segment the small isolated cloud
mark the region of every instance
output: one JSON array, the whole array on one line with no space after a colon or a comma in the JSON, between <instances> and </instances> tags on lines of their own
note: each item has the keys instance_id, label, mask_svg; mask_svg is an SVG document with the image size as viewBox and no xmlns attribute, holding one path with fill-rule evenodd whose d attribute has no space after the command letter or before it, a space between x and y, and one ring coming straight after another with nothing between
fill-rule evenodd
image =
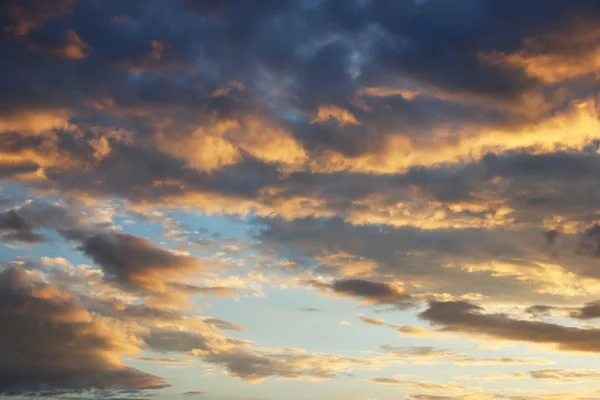
<instances>
[{"instance_id":1,"label":"small isolated cloud","mask_svg":"<svg viewBox=\"0 0 600 400\"><path fill-rule=\"evenodd\" d=\"M382 350L396 357L409 360L435 360L461 357L462 355L445 349L441 349L429 346L419 346L397 347L389 345L383 345Z\"/></svg>"},{"instance_id":2,"label":"small isolated cloud","mask_svg":"<svg viewBox=\"0 0 600 400\"><path fill-rule=\"evenodd\" d=\"M389 325L393 328L397 329L400 334L411 336L423 336L423 337L435 335L437 333L431 330L421 327L414 326L398 325Z\"/></svg>"},{"instance_id":3,"label":"small isolated cloud","mask_svg":"<svg viewBox=\"0 0 600 400\"><path fill-rule=\"evenodd\" d=\"M359 279L344 279L342 280L335 280L330 283L315 280L305 281L305 283L318 289L323 290L327 293L331 293L338 296L359 299L369 304L384 305L382 304L393 305L402 309L412 306L413 297L405 292L403 288L395 283L378 282Z\"/></svg>"},{"instance_id":4,"label":"small isolated cloud","mask_svg":"<svg viewBox=\"0 0 600 400\"><path fill-rule=\"evenodd\" d=\"M362 321L368 324L374 325L381 326L385 324L385 322L383 319L368 317L361 314L357 314L357 315L360 319Z\"/></svg>"},{"instance_id":5,"label":"small isolated cloud","mask_svg":"<svg viewBox=\"0 0 600 400\"><path fill-rule=\"evenodd\" d=\"M509 357L491 358L482 358L465 357L459 358L452 362L457 365L468 366L479 366L502 365L547 365L554 364L554 362L549 360L533 358L513 358Z\"/></svg>"}]
</instances>

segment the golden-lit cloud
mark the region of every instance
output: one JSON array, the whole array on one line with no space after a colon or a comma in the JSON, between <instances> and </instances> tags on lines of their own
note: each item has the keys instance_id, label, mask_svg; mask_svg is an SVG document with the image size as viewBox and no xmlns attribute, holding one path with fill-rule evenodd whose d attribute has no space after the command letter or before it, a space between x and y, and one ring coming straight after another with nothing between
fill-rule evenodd
<instances>
[{"instance_id":1,"label":"golden-lit cloud","mask_svg":"<svg viewBox=\"0 0 600 400\"><path fill-rule=\"evenodd\" d=\"M57 392L95 388L104 390L111 389L139 389L164 386L164 381L157 377L126 366L120 360L123 356L139 353L144 344L137 336L144 329L134 324L122 323L109 318L95 315L82 307L72 293L54 286L32 281L22 269L5 269L0 274L1 301L0 314L4 322L0 334L3 358L0 388L0 393L30 393Z\"/></svg>"},{"instance_id":2,"label":"golden-lit cloud","mask_svg":"<svg viewBox=\"0 0 600 400\"><path fill-rule=\"evenodd\" d=\"M383 319L370 317L365 316L361 314L357 314L357 315L361 320L367 324L369 324L378 326L382 326L386 323L385 322Z\"/></svg>"},{"instance_id":3,"label":"golden-lit cloud","mask_svg":"<svg viewBox=\"0 0 600 400\"><path fill-rule=\"evenodd\" d=\"M473 389L456 383L449 383L443 384L434 382L422 381L416 381L402 378L401 376L397 378L372 378L371 381L380 384L396 385L404 387L410 390L417 390L421 391L423 390L436 393L446 393L450 394L455 393L460 393Z\"/></svg>"},{"instance_id":4,"label":"golden-lit cloud","mask_svg":"<svg viewBox=\"0 0 600 400\"><path fill-rule=\"evenodd\" d=\"M67 128L69 125L69 115L67 110L28 110L21 112L15 112L9 115L0 116L0 132L17 132L35 134L40 134L55 129Z\"/></svg>"},{"instance_id":5,"label":"golden-lit cloud","mask_svg":"<svg viewBox=\"0 0 600 400\"><path fill-rule=\"evenodd\" d=\"M328 106L323 106L319 107L316 117L312 119L311 123L323 123L329 121L333 121L341 126L348 125L354 125L359 124L356 118L351 112L347 110L337 106L330 105Z\"/></svg>"},{"instance_id":6,"label":"golden-lit cloud","mask_svg":"<svg viewBox=\"0 0 600 400\"><path fill-rule=\"evenodd\" d=\"M544 262L540 262L523 260L516 260L513 262L507 262L492 260L483 264L477 265L463 264L459 266L454 266L448 265L448 267L457 267L465 270L469 272L488 272L497 277L510 277L520 281L529 282L537 292L568 297L574 296L591 295L597 295L600 291L600 282L598 279L582 277L566 270L559 265L549 264ZM560 286L556 286L556 282L561 282Z\"/></svg>"},{"instance_id":7,"label":"golden-lit cloud","mask_svg":"<svg viewBox=\"0 0 600 400\"><path fill-rule=\"evenodd\" d=\"M502 64L523 68L528 75L538 78L549 84L555 84L567 80L589 75L594 79L600 69L600 31L594 23L584 17L575 19L569 26L563 29L538 36L530 37L524 40L522 48L513 53L495 53L482 55L482 59L489 63Z\"/></svg>"}]
</instances>

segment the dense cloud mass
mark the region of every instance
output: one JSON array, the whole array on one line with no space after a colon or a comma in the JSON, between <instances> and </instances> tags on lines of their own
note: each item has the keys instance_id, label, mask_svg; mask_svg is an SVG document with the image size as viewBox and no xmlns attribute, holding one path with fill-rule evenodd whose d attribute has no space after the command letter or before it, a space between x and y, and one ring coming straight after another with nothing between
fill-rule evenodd
<instances>
[{"instance_id":1,"label":"dense cloud mass","mask_svg":"<svg viewBox=\"0 0 600 400\"><path fill-rule=\"evenodd\" d=\"M599 102L600 2L592 0L177 0L171 1L5 0L0 9L0 181L0 395L47 395L134 398L153 387L169 398L192 396L229 399L314 398L397 399L399 387L405 400L484 399L598 399L598 373L576 357L595 357L600 351L600 119ZM581 391L530 390L526 379L561 385L581 381ZM290 380L327 381L346 378L348 385L323 382L301 394ZM519 366L553 364L552 368L524 372ZM547 353L520 357L525 349Z\"/></svg>"},{"instance_id":2,"label":"dense cloud mass","mask_svg":"<svg viewBox=\"0 0 600 400\"><path fill-rule=\"evenodd\" d=\"M34 283L21 269L6 269L0 273L0 316L3 322L0 331L0 393L5 394L25 393L32 394L73 391L143 388L165 386L160 378L123 365L119 360L120 355L140 352L141 342L134 337L128 327L113 323L107 319L95 316L79 305L76 297L58 287Z\"/></svg>"}]
</instances>

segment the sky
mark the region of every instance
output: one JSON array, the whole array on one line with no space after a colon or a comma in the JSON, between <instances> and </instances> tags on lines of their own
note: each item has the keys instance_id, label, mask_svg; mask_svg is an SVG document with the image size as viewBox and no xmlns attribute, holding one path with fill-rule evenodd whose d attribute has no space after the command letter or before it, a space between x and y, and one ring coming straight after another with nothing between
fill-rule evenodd
<instances>
[{"instance_id":1,"label":"sky","mask_svg":"<svg viewBox=\"0 0 600 400\"><path fill-rule=\"evenodd\" d=\"M131 400L600 400L600 2L593 0L3 0L0 5L0 293L0 399Z\"/></svg>"}]
</instances>

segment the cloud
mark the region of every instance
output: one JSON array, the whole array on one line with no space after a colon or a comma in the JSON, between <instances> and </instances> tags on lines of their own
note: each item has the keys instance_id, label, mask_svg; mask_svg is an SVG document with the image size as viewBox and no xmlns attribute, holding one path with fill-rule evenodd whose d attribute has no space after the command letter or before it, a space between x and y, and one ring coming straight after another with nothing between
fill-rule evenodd
<instances>
[{"instance_id":1,"label":"cloud","mask_svg":"<svg viewBox=\"0 0 600 400\"><path fill-rule=\"evenodd\" d=\"M432 392L449 393L460 393L468 390L471 388L455 383L450 383L444 384L432 382L407 380L403 378L372 378L371 381L380 384L396 385L405 387L411 390L424 390Z\"/></svg>"},{"instance_id":2,"label":"cloud","mask_svg":"<svg viewBox=\"0 0 600 400\"><path fill-rule=\"evenodd\" d=\"M173 364L191 364L195 362L194 360L185 360L170 358L148 357L137 357L136 360L156 363Z\"/></svg>"},{"instance_id":3,"label":"cloud","mask_svg":"<svg viewBox=\"0 0 600 400\"><path fill-rule=\"evenodd\" d=\"M412 296L405 292L402 286L396 283L377 282L359 279L339 279L331 282L327 282L319 280L305 280L300 282L304 284L315 288L322 291L326 294L357 299L361 300L368 304L384 305L383 304L393 305L399 308L406 308L412 306Z\"/></svg>"},{"instance_id":4,"label":"cloud","mask_svg":"<svg viewBox=\"0 0 600 400\"><path fill-rule=\"evenodd\" d=\"M7 87L3 96L8 111L3 118L5 129L19 145L10 152L13 157L40 159L42 172L38 185L94 197L116 196L137 202L189 202L217 194L238 211L258 208L283 213L283 207L260 191L270 191L283 170L397 172L425 163L461 162L469 155L536 145L550 149L559 140L588 137L594 117L587 114L593 107L583 109L548 105L553 102L537 92L543 82L529 75L523 66L485 61L486 53L514 54L527 38L544 35L564 26L568 15L594 16L598 9L586 3L555 6L541 17L526 6L500 6L490 1L466 6L463 15L436 1L423 4L347 4L331 1L305 8L300 1L287 1L275 7L267 0L254 7L229 3L217 12L211 7L177 3L152 7L82 4L32 13L17 5L7 8L5 18L19 27L19 38L7 36L2 45L15 56L3 69ZM12 121L12 114L24 121L49 120L31 125L46 136L34 142L22 136L32 129ZM543 99L523 111L523 102L534 94ZM184 31L184 35L163 17L167 11ZM451 53L443 51L437 39L446 36ZM239 185L241 176L253 175L243 188ZM404 23L390 23L389 15L397 15ZM509 34L498 26L513 26ZM85 23L95 14L96 24ZM481 23L493 19L500 25ZM568 127L569 137L560 135ZM470 126L468 135L460 129ZM567 31L558 38L571 37ZM359 96L364 105L355 104ZM241 65L261 66L248 69ZM321 123L310 123L316 117Z\"/></svg>"},{"instance_id":5,"label":"cloud","mask_svg":"<svg viewBox=\"0 0 600 400\"><path fill-rule=\"evenodd\" d=\"M560 392L544 391L546 392L535 391L514 395L489 392L474 391L467 394L459 395L445 395L419 394L409 395L408 399L413 400L476 400L480 399L487 400L552 400L566 398L577 400L588 400L598 398L593 393L588 391L572 392Z\"/></svg>"},{"instance_id":6,"label":"cloud","mask_svg":"<svg viewBox=\"0 0 600 400\"><path fill-rule=\"evenodd\" d=\"M403 288L392 283L375 282L356 279L350 279L346 280L336 280L330 285L333 292L339 295L362 299L369 303L376 304L396 304L400 307L406 307L409 303L411 296L404 292Z\"/></svg>"},{"instance_id":7,"label":"cloud","mask_svg":"<svg viewBox=\"0 0 600 400\"><path fill-rule=\"evenodd\" d=\"M83 252L102 268L106 277L133 290L149 293L167 294L171 287L170 280L192 273L200 271L201 267L195 258L188 256L178 255L162 248L145 239L128 234L111 232L94 235L83 240L80 247Z\"/></svg>"},{"instance_id":8,"label":"cloud","mask_svg":"<svg viewBox=\"0 0 600 400\"><path fill-rule=\"evenodd\" d=\"M600 351L600 344L596 338L599 333L598 329L591 328L589 329L564 326L551 323L514 319L507 315L498 313L494 314L485 313L483 308L467 302L431 302L428 309L420 314L421 318L441 327L442 331L456 332L476 336L482 336L492 339L518 341L529 343L550 345L561 351L586 352L595 353Z\"/></svg>"},{"instance_id":9,"label":"cloud","mask_svg":"<svg viewBox=\"0 0 600 400\"><path fill-rule=\"evenodd\" d=\"M207 318L209 319L204 319L204 322L208 324L212 325L219 329L224 330L229 330L236 331L240 332L244 330L244 327L241 326L230 322L215 318Z\"/></svg>"},{"instance_id":10,"label":"cloud","mask_svg":"<svg viewBox=\"0 0 600 400\"><path fill-rule=\"evenodd\" d=\"M594 381L600 381L600 371L596 370L588 370L580 369L574 370L552 369L529 371L529 376L534 379L545 380L556 380L562 383L580 383Z\"/></svg>"},{"instance_id":11,"label":"cloud","mask_svg":"<svg viewBox=\"0 0 600 400\"><path fill-rule=\"evenodd\" d=\"M209 296L220 298L230 296L235 293L242 292L239 289L219 286L214 286L200 287L192 285L174 282L169 284L173 289L179 291L196 295Z\"/></svg>"},{"instance_id":12,"label":"cloud","mask_svg":"<svg viewBox=\"0 0 600 400\"><path fill-rule=\"evenodd\" d=\"M423 360L436 360L448 358L456 358L462 356L461 354L454 353L444 349L440 349L429 346L396 347L389 345L384 345L381 349L387 352L403 359L416 360L414 361Z\"/></svg>"},{"instance_id":13,"label":"cloud","mask_svg":"<svg viewBox=\"0 0 600 400\"><path fill-rule=\"evenodd\" d=\"M12 162L6 163L2 162L0 165L0 180L7 179L17 179L19 176L24 177L24 175L30 173L34 173L39 170L39 165L34 162Z\"/></svg>"},{"instance_id":14,"label":"cloud","mask_svg":"<svg viewBox=\"0 0 600 400\"><path fill-rule=\"evenodd\" d=\"M361 314L357 314L357 315L361 320L362 321L368 324L381 326L385 324L385 321L382 319L374 318L365 316Z\"/></svg>"},{"instance_id":15,"label":"cloud","mask_svg":"<svg viewBox=\"0 0 600 400\"><path fill-rule=\"evenodd\" d=\"M398 330L398 332L404 335L415 336L431 336L435 334L434 332L428 329L420 327L408 326L389 325L392 327Z\"/></svg>"},{"instance_id":16,"label":"cloud","mask_svg":"<svg viewBox=\"0 0 600 400\"><path fill-rule=\"evenodd\" d=\"M578 310L571 313L570 316L577 319L586 320L600 318L600 302L592 302L586 304Z\"/></svg>"},{"instance_id":17,"label":"cloud","mask_svg":"<svg viewBox=\"0 0 600 400\"><path fill-rule=\"evenodd\" d=\"M0 179L10 193L23 190L23 198L46 196L0 212L0 236L11 253L52 239L55 251L66 249L64 240L90 258L98 269L47 259L28 272L68 291L92 320L107 320L152 330L130 334L160 351L196 352L201 359L221 366L229 373L255 383L267 377L312 379L335 376L362 362L328 354L301 354L294 350L261 349L225 336L220 331L241 328L222 319L192 315L194 308L173 308L197 295L222 297L240 294L283 263L290 280L314 287L322 293L398 310L433 300L421 317L445 331L558 346L561 350L597 351L596 330L541 322L554 315L591 323L598 315L600 237L597 213L600 127L596 94L600 35L595 22L600 15L597 2L578 0L561 2L441 1L190 1L139 3L9 0L0 9L4 29L0 49L11 56L0 66ZM222 278L203 276L215 262L169 250L192 246L193 230L165 222L164 245L124 232L114 221L152 211L156 207L208 215L237 215L254 220L258 233L253 244L234 257L250 257L254 270L242 284L230 288ZM523 319L457 300L477 301L486 307L536 304ZM395 326L401 334L426 337L439 334L423 327ZM517 358L463 358L463 362L511 364ZM475 391L454 398L503 398ZM363 322L382 325L381 319L361 316Z\"/></svg>"},{"instance_id":18,"label":"cloud","mask_svg":"<svg viewBox=\"0 0 600 400\"><path fill-rule=\"evenodd\" d=\"M493 358L481 358L463 357L465 358L460 358L454 361L454 364L458 365L469 366L477 366L500 365L544 365L553 364L553 362L549 360L542 359L528 358L513 358L509 357Z\"/></svg>"},{"instance_id":19,"label":"cloud","mask_svg":"<svg viewBox=\"0 0 600 400\"><path fill-rule=\"evenodd\" d=\"M165 353L176 352L196 355L204 361L222 366L229 374L251 383L259 383L271 377L277 377L284 379L320 380L333 378L338 374L347 372L354 368L375 368L381 366L381 361L373 359L366 359L352 358L323 353L309 353L300 349L282 349L278 351L253 347L249 342L228 338L209 330L195 332L165 329L154 329L144 339L151 350Z\"/></svg>"},{"instance_id":20,"label":"cloud","mask_svg":"<svg viewBox=\"0 0 600 400\"><path fill-rule=\"evenodd\" d=\"M25 226L32 230L42 229L55 231L64 238L71 240L79 240L81 237L90 235L102 231L112 231L115 227L113 221L104 212L101 208L89 208L83 207L81 203L69 201L57 202L52 203L43 199L37 199L32 201L28 201L4 213L4 219L8 217L22 229L26 229Z\"/></svg>"},{"instance_id":21,"label":"cloud","mask_svg":"<svg viewBox=\"0 0 600 400\"><path fill-rule=\"evenodd\" d=\"M143 343L136 338L134 328L116 323L107 318L95 316L80 305L73 294L57 287L32 281L24 271L19 269L7 269L0 273L0 316L4 322L0 331L1 354L0 359L0 392L6 395L29 395L47 392L75 392L93 389L105 390L157 388L166 385L162 379L124 365L118 359L124 355L138 353Z\"/></svg>"},{"instance_id":22,"label":"cloud","mask_svg":"<svg viewBox=\"0 0 600 400\"><path fill-rule=\"evenodd\" d=\"M44 236L34 233L31 226L27 223L23 217L13 210L10 210L0 214L0 238L5 241L12 241L24 243L38 243L46 240Z\"/></svg>"}]
</instances>

